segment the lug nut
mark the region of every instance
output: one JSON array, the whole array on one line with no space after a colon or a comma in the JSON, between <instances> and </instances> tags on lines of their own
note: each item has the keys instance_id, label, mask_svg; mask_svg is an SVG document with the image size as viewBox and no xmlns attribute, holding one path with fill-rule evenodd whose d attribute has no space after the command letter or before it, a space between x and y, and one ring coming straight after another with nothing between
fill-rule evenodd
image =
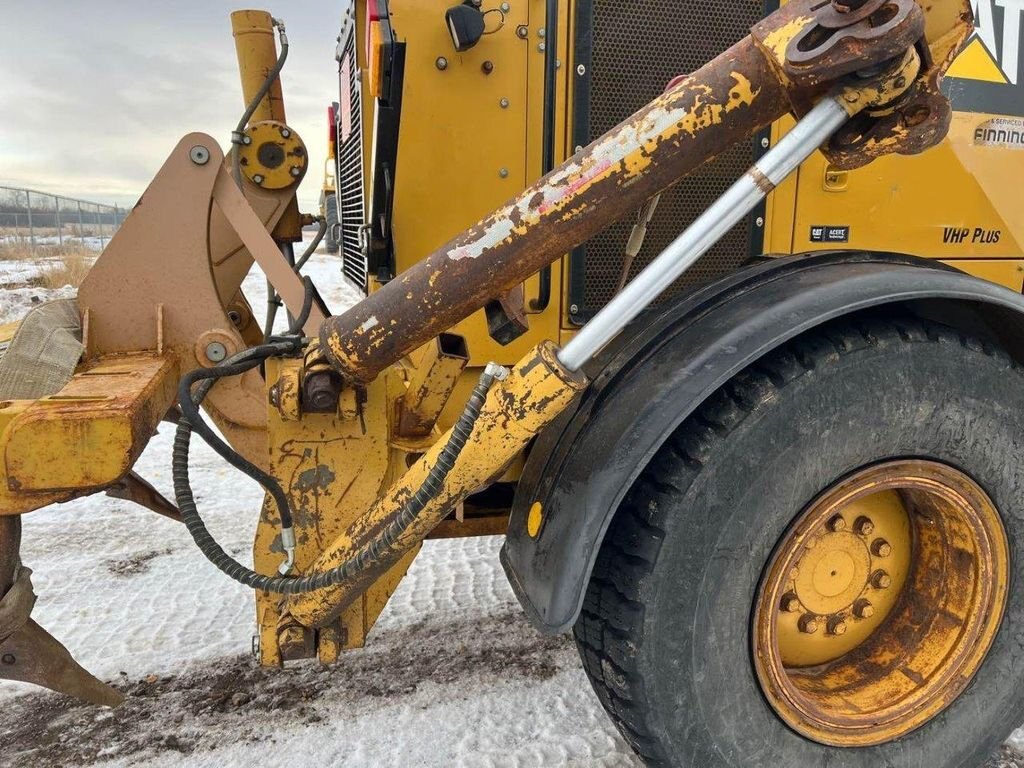
<instances>
[{"instance_id":1,"label":"lug nut","mask_svg":"<svg viewBox=\"0 0 1024 768\"><path fill-rule=\"evenodd\" d=\"M855 602L853 609L854 615L862 619L870 618L874 613L874 607L867 599L862 599Z\"/></svg>"},{"instance_id":2,"label":"lug nut","mask_svg":"<svg viewBox=\"0 0 1024 768\"><path fill-rule=\"evenodd\" d=\"M828 521L828 529L833 532L839 532L846 529L846 520L840 515L836 515Z\"/></svg>"},{"instance_id":3,"label":"lug nut","mask_svg":"<svg viewBox=\"0 0 1024 768\"><path fill-rule=\"evenodd\" d=\"M888 557L892 552L892 548L890 544L883 539L880 538L875 540L872 544L871 550L874 555L878 557Z\"/></svg>"},{"instance_id":4,"label":"lug nut","mask_svg":"<svg viewBox=\"0 0 1024 768\"><path fill-rule=\"evenodd\" d=\"M818 628L817 617L812 614L806 614L800 618L798 625L800 632L808 634L814 634Z\"/></svg>"},{"instance_id":5,"label":"lug nut","mask_svg":"<svg viewBox=\"0 0 1024 768\"><path fill-rule=\"evenodd\" d=\"M781 601L781 609L785 612L794 613L800 611L800 602L795 593L789 592L784 595Z\"/></svg>"},{"instance_id":6,"label":"lug nut","mask_svg":"<svg viewBox=\"0 0 1024 768\"><path fill-rule=\"evenodd\" d=\"M834 616L828 620L827 629L828 634L838 636L845 634L847 626L843 617L841 616Z\"/></svg>"},{"instance_id":7,"label":"lug nut","mask_svg":"<svg viewBox=\"0 0 1024 768\"><path fill-rule=\"evenodd\" d=\"M892 583L891 577L884 570L878 570L873 573L871 577L871 584L878 589L887 589Z\"/></svg>"},{"instance_id":8,"label":"lug nut","mask_svg":"<svg viewBox=\"0 0 1024 768\"><path fill-rule=\"evenodd\" d=\"M864 536L869 535L873 532L875 527L873 521L863 515L855 521L854 527L857 533Z\"/></svg>"}]
</instances>

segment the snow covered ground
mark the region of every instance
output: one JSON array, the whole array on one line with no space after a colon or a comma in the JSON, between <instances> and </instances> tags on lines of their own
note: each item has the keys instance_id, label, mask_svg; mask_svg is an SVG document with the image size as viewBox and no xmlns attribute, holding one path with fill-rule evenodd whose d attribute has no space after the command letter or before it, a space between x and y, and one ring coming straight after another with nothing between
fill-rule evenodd
<instances>
[{"instance_id":1,"label":"snow covered ground","mask_svg":"<svg viewBox=\"0 0 1024 768\"><path fill-rule=\"evenodd\" d=\"M96 496L25 515L22 553L40 597L33 617L65 642L84 666L129 693L126 704L117 710L102 710L12 683L0 682L0 764L20 766L220 766L473 767L640 766L603 712L579 665L572 642L567 637L543 638L525 622L497 561L500 538L427 542L363 649L349 653L332 669L305 662L282 671L258 669L249 653L254 621L251 593L221 575L201 557L182 526L118 500ZM217 538L237 557L248 562L261 491L199 443L193 450L193 481L198 501ZM358 292L341 277L338 260L319 253L307 268L335 312L358 300ZM170 497L170 427L164 426L140 459L136 469ZM0 324L18 316L35 296L43 300L55 294L29 287L0 293ZM1024 757L1009 745L986 768L1023 768ZM0 286L25 278L26 262L0 263ZM258 316L265 300L262 277L254 273L245 287Z\"/></svg>"}]
</instances>

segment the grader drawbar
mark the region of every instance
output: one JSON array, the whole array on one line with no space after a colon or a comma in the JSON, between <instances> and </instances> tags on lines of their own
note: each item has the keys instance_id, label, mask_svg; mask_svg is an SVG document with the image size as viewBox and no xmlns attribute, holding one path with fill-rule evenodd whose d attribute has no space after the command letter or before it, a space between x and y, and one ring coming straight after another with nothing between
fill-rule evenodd
<instances>
[{"instance_id":1,"label":"grader drawbar","mask_svg":"<svg viewBox=\"0 0 1024 768\"><path fill-rule=\"evenodd\" d=\"M752 28L750 35L697 71L678 79L644 109L584 149L508 203L342 314L333 317L309 280L300 277L292 246L315 219L298 214L295 191L307 169L307 153L300 137L287 125L278 75L288 50L283 24L256 10L232 15L247 110L226 158L215 140L198 132L184 136L81 286L76 302L35 311L19 326L0 361L0 443L6 481L0 486L0 677L43 685L100 704L116 704L122 695L80 668L58 642L29 619L33 601L29 572L19 561L20 514L95 492L112 493L184 522L202 552L220 571L255 590L261 664L279 665L292 659L336 660L342 649L359 647L426 537L458 524L452 512L487 487L541 435L549 445L592 382L594 359L725 233L816 150L838 169L853 169L890 153L919 154L945 137L952 113L939 81L971 30L970 8L953 0L793 0ZM527 278L724 150L791 112L798 120L789 132L562 348L546 341L511 366L487 365L450 430L436 426L469 360L465 340L450 332L453 325L493 302L510 297ZM909 734L957 700L976 673L999 625L1008 580L999 525L949 524L946 537L981 542L957 551L975 551L985 589L963 582L962 588L983 596L980 618L970 618L970 600L941 604L964 620L938 640L930 658L954 660L922 674L904 665L905 680L918 681L913 692L895 685L862 694L848 669L815 687L795 682L756 647L757 707L767 702L778 718L816 748L884 745ZM559 578L572 571L597 578L601 563L594 564L604 536L624 535L598 515L586 531L550 521L544 482L522 483L503 560L516 590L537 624L562 631L578 620L587 580ZM195 432L267 490L249 569L218 546L204 525L189 479L189 444ZM635 691L615 675L626 675L629 659L583 655L599 695L634 747L651 762L690 763L661 717L630 711ZM799 563L776 568L771 599L800 614L800 632L838 637L855 617L868 621L870 607L859 586L844 608L801 609ZM173 468L176 505L131 472L134 462L163 419L176 423ZM920 294L949 299L959 292L1005 319L1022 312L1020 296L961 278ZM239 287L255 261L269 277L272 311L264 329ZM935 514L982 491L966 475L949 481L961 497L920 480L915 486ZM818 323L858 308L896 302L904 295L875 291L812 315ZM791 312L791 327L770 343L732 351L742 360L753 361L812 325ZM822 504L830 531L838 537L847 525L834 499ZM273 308L278 296L289 311L289 332L273 335ZM644 545L637 528L622 541L639 563ZM893 547L881 538L869 542L869 556L883 559ZM862 556L850 532L847 559L859 573ZM954 275L905 260L897 264L915 273ZM584 647L600 647L586 624L576 624ZM504 518L483 520L478 532L503 532ZM877 568L863 577L879 590L889 576ZM765 285L772 268L755 268L751 285ZM831 258L872 271L870 259ZM731 287L737 307L753 288ZM890 712L879 698L897 698L904 710ZM879 658L862 658L857 668L885 666ZM870 537L869 524L857 517L857 536ZM892 473L873 480L873 489L892 482ZM915 339L916 319L901 333ZM544 557L559 550L572 562Z\"/></svg>"}]
</instances>

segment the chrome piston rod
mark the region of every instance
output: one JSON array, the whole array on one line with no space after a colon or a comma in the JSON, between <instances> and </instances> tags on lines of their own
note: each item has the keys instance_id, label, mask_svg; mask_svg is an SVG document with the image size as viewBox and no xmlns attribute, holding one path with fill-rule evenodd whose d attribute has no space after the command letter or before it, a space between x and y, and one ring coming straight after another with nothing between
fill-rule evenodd
<instances>
[{"instance_id":1,"label":"chrome piston rod","mask_svg":"<svg viewBox=\"0 0 1024 768\"><path fill-rule=\"evenodd\" d=\"M588 322L558 353L558 360L570 371L578 370L624 329L626 325L667 289L723 236L753 210L774 187L778 185L849 119L850 115L838 98L826 98L821 101L787 134L719 198L649 265Z\"/></svg>"}]
</instances>

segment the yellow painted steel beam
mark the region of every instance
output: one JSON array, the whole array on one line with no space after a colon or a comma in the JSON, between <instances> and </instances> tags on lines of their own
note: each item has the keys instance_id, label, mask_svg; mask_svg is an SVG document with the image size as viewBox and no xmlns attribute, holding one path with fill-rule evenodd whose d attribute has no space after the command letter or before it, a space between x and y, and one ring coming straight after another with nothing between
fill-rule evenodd
<instances>
[{"instance_id":1,"label":"yellow painted steel beam","mask_svg":"<svg viewBox=\"0 0 1024 768\"><path fill-rule=\"evenodd\" d=\"M491 483L537 434L565 409L586 384L585 375L568 371L557 361L555 345L547 342L534 349L516 365L506 379L492 386L473 430L441 489L407 528L381 555L379 567L356 579L312 593L290 597L286 604L292 617L305 626L318 626L329 622L350 604L381 571L414 547L447 516L454 505L476 490ZM359 548L375 538L381 529L396 517L425 481L448 440L450 433L440 439L362 516L325 548L307 573L326 571L348 561Z\"/></svg>"},{"instance_id":2,"label":"yellow painted steel beam","mask_svg":"<svg viewBox=\"0 0 1024 768\"><path fill-rule=\"evenodd\" d=\"M0 454L3 460L3 483L0 487L0 515L26 512L56 501L94 492L114 484L126 475L174 401L179 372L174 360L160 355L144 354L103 358L80 370L60 392L35 401L7 401L0 404Z\"/></svg>"}]
</instances>

